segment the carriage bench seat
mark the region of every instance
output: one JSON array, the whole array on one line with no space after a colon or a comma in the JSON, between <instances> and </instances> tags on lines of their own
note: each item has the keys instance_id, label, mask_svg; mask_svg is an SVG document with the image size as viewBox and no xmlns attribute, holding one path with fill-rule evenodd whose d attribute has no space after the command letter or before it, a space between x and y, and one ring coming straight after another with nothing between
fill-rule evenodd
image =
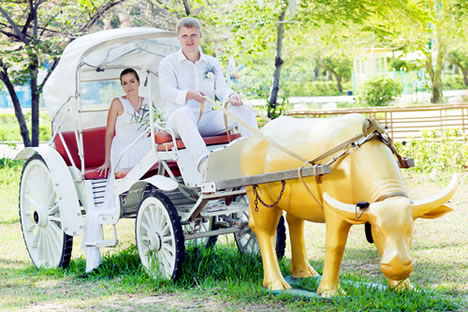
<instances>
[{"instance_id":1,"label":"carriage bench seat","mask_svg":"<svg viewBox=\"0 0 468 312\"><path fill-rule=\"evenodd\" d=\"M108 177L100 174L95 170L104 163L105 157L105 137L106 127L100 127L98 128L87 129L82 131L83 141L84 165L85 168L84 173L85 179L103 179ZM61 133L65 141L75 165L81 170L81 161L78 154L78 148L74 131L66 131ZM158 151L164 151L171 150L173 146L171 134L164 132L156 133L155 140L158 145ZM220 144L227 143L241 136L238 134L233 134L228 137L226 134L204 138L207 145ZM68 166L72 165L60 136L56 134L55 139L55 146L57 151L62 157ZM175 161L168 161L167 164L175 176L180 176L180 171ZM116 178L124 178L131 168L125 168L115 173ZM154 175L158 167L156 163L144 177ZM181 140L177 140L177 147L181 149L185 148Z\"/></svg>"},{"instance_id":2,"label":"carriage bench seat","mask_svg":"<svg viewBox=\"0 0 468 312\"><path fill-rule=\"evenodd\" d=\"M174 146L173 142L172 137L169 133L165 132L160 132L155 135L155 141L157 144L157 151L170 151ZM231 134L228 136L225 132L224 134L213 136L203 137L203 139L207 145L211 145L224 144L229 143L238 138L242 136L238 133ZM184 144L181 139L176 139L176 144L178 149L184 149L186 148Z\"/></svg>"}]
</instances>

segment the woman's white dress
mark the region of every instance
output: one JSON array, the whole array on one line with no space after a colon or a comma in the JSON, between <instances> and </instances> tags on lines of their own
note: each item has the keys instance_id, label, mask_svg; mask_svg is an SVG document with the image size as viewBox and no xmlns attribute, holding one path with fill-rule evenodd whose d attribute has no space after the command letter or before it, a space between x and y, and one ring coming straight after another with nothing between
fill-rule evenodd
<instances>
[{"instance_id":1,"label":"woman's white dress","mask_svg":"<svg viewBox=\"0 0 468 312\"><path fill-rule=\"evenodd\" d=\"M145 131L147 126L141 122L144 113L144 108L149 106L149 102L148 98L144 98L141 106L140 114L136 111L127 99L123 97L118 97L123 106L124 111L123 114L117 117L115 127L115 135L112 140L110 157L111 159L111 167L114 167L121 152L126 148L141 134ZM114 193L113 184L114 180L109 173L107 181L103 204L99 206L95 206L87 212L85 223L82 247L85 251L86 255L86 272L90 272L101 263L101 258L100 249L96 247L86 247L85 243L94 243L102 239L102 229L98 221L99 214L111 214L115 210ZM151 150L151 138L147 136L143 135L143 137L130 149L122 156L115 170L126 168L132 168Z\"/></svg>"}]
</instances>

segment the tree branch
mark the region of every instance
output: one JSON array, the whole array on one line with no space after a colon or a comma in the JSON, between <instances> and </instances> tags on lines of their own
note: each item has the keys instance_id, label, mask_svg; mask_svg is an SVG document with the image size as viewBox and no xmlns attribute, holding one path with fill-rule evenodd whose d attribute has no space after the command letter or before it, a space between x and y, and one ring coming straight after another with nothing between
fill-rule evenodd
<instances>
[{"instance_id":1,"label":"tree branch","mask_svg":"<svg viewBox=\"0 0 468 312\"><path fill-rule=\"evenodd\" d=\"M11 18L7 12L0 6L0 11L8 21L16 33L20 40L27 44L29 43L29 41L25 35L20 30L13 20Z\"/></svg>"},{"instance_id":2,"label":"tree branch","mask_svg":"<svg viewBox=\"0 0 468 312\"><path fill-rule=\"evenodd\" d=\"M17 37L16 34L8 32L1 30L0 29L0 33L1 33L10 38L14 38L20 41L22 41L20 37L19 39L18 35ZM6 24L0 23L0 25L4 25Z\"/></svg>"},{"instance_id":3,"label":"tree branch","mask_svg":"<svg viewBox=\"0 0 468 312\"><path fill-rule=\"evenodd\" d=\"M47 73L40 85L38 87L38 92L41 93L42 93L42 90L45 84L54 70L58 64L60 59L58 56L56 59L55 57L49 71Z\"/></svg>"},{"instance_id":4,"label":"tree branch","mask_svg":"<svg viewBox=\"0 0 468 312\"><path fill-rule=\"evenodd\" d=\"M126 0L118 0L114 2L110 2L97 9L96 12L84 26L80 28L79 32L81 33L85 32L97 22L101 15L113 7L119 4L124 2Z\"/></svg>"},{"instance_id":5,"label":"tree branch","mask_svg":"<svg viewBox=\"0 0 468 312\"><path fill-rule=\"evenodd\" d=\"M30 10L28 14L28 16L22 28L23 28L22 31L23 35L25 33L27 33L27 29L28 29L31 22L32 22L33 18L32 10ZM30 8L32 4L30 2Z\"/></svg>"}]
</instances>

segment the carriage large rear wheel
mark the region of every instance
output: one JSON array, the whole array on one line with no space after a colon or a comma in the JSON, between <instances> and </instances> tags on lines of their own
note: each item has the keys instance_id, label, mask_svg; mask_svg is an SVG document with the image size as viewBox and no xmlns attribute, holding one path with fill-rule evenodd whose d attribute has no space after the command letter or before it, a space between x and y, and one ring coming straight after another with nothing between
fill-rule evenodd
<instances>
[{"instance_id":1,"label":"carriage large rear wheel","mask_svg":"<svg viewBox=\"0 0 468 312\"><path fill-rule=\"evenodd\" d=\"M175 279L180 275L185 254L184 237L178 214L173 204L168 197L155 190L145 195L141 203L137 214L135 230L137 246L141 262L149 275L155 278Z\"/></svg>"},{"instance_id":2,"label":"carriage large rear wheel","mask_svg":"<svg viewBox=\"0 0 468 312\"><path fill-rule=\"evenodd\" d=\"M58 197L67 195L65 194L57 194L55 184L53 180L48 167L43 158L39 155L35 155L28 160L24 165L21 177L19 195L19 213L22 232L27 250L35 266L49 268L59 267L66 268L69 264L72 251L73 237L64 233L61 213Z\"/></svg>"}]
</instances>

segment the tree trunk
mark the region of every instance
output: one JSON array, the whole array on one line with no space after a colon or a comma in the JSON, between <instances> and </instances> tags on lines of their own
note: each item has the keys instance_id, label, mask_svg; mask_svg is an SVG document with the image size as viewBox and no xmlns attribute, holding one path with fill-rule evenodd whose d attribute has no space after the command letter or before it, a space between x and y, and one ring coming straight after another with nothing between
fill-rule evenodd
<instances>
[{"instance_id":1,"label":"tree trunk","mask_svg":"<svg viewBox=\"0 0 468 312\"><path fill-rule=\"evenodd\" d=\"M191 13L190 9L189 0L183 0L183 3L185 11L187 16L190 16Z\"/></svg>"},{"instance_id":2,"label":"tree trunk","mask_svg":"<svg viewBox=\"0 0 468 312\"><path fill-rule=\"evenodd\" d=\"M37 86L37 80L39 64L38 57L37 53L34 52L30 54L30 58L31 62L29 66L30 72L31 105L31 134L32 146L35 147L39 146L39 94ZM38 39L37 32L37 7L32 7L31 11L33 19L33 35L32 44L36 47ZM31 47L31 51L34 51L33 47Z\"/></svg>"},{"instance_id":3,"label":"tree trunk","mask_svg":"<svg viewBox=\"0 0 468 312\"><path fill-rule=\"evenodd\" d=\"M342 77L339 75L333 70L328 69L330 70L329 71L333 76L334 77L335 77L337 84L338 91L341 93L343 92L342 83Z\"/></svg>"},{"instance_id":4,"label":"tree trunk","mask_svg":"<svg viewBox=\"0 0 468 312\"><path fill-rule=\"evenodd\" d=\"M442 102L443 96L442 70L443 61L445 54L445 48L442 37L439 30L437 36L437 56L435 69L431 65L431 76L430 74L431 80L431 103L438 103Z\"/></svg>"},{"instance_id":5,"label":"tree trunk","mask_svg":"<svg viewBox=\"0 0 468 312\"><path fill-rule=\"evenodd\" d=\"M464 69L462 69L463 77L465 86L468 87L468 70Z\"/></svg>"},{"instance_id":6,"label":"tree trunk","mask_svg":"<svg viewBox=\"0 0 468 312\"><path fill-rule=\"evenodd\" d=\"M20 129L20 133L23 139L23 143L25 147L31 146L31 142L29 136L29 131L26 124L20 103L15 90L8 76L7 69L0 58L0 78L6 86L13 104L14 109L16 118L17 118Z\"/></svg>"},{"instance_id":7,"label":"tree trunk","mask_svg":"<svg viewBox=\"0 0 468 312\"><path fill-rule=\"evenodd\" d=\"M270 109L268 111L268 117L272 117L271 112L274 112L277 106L277 99L279 87L281 68L284 62L281 58L282 44L284 33L284 26L283 22L285 18L286 9L281 12L279 19L276 47L275 68L272 89L268 105Z\"/></svg>"},{"instance_id":8,"label":"tree trunk","mask_svg":"<svg viewBox=\"0 0 468 312\"><path fill-rule=\"evenodd\" d=\"M31 134L32 146L35 147L39 146L39 93L37 87L37 76L38 70L36 65L36 68L32 69L32 72L30 80L31 96ZM32 63L37 65L37 60Z\"/></svg>"}]
</instances>

